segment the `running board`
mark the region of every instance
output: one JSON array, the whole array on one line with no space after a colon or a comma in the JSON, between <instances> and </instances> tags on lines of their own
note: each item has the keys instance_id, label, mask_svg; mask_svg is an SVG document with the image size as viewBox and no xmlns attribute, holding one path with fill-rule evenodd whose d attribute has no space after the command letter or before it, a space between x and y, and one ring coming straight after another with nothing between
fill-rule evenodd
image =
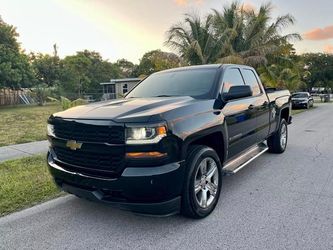
<instances>
[{"instance_id":1,"label":"running board","mask_svg":"<svg viewBox=\"0 0 333 250\"><path fill-rule=\"evenodd\" d=\"M265 143L260 143L246 151L236 158L226 163L222 170L225 174L229 175L237 173L240 170L259 156L261 155L268 150L268 148Z\"/></svg>"}]
</instances>

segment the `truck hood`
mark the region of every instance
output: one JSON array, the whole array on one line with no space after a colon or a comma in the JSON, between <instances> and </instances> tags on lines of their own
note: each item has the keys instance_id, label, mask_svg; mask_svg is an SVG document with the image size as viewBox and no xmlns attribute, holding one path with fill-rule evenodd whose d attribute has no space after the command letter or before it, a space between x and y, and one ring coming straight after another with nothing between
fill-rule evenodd
<instances>
[{"instance_id":1,"label":"truck hood","mask_svg":"<svg viewBox=\"0 0 333 250\"><path fill-rule=\"evenodd\" d=\"M106 101L80 106L76 107L60 112L54 114L53 117L57 117L65 119L92 119L111 120L115 122L156 122L164 120L164 115L169 111L194 105L197 106L201 102L207 102L207 100L200 100L185 96L180 97L165 97L143 98L137 98L121 99L110 101Z\"/></svg>"}]
</instances>

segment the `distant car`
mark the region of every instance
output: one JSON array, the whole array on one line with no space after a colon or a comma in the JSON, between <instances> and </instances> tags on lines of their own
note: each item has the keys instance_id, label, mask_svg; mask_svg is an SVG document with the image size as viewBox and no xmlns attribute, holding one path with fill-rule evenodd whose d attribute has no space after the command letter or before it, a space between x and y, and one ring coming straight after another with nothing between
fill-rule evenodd
<instances>
[{"instance_id":1,"label":"distant car","mask_svg":"<svg viewBox=\"0 0 333 250\"><path fill-rule=\"evenodd\" d=\"M314 102L313 98L309 92L297 92L293 94L292 93L291 99L292 107L295 108L305 108L310 109L308 108L313 107L314 103Z\"/></svg>"}]
</instances>

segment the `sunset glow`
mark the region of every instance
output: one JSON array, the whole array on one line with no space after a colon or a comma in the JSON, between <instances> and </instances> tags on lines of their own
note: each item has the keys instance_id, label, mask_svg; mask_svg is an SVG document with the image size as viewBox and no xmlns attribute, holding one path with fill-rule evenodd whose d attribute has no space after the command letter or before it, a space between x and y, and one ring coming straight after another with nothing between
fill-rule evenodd
<instances>
[{"instance_id":1,"label":"sunset glow","mask_svg":"<svg viewBox=\"0 0 333 250\"><path fill-rule=\"evenodd\" d=\"M126 0L96 0L92 1L84 0L51 0L47 1L39 0L24 1L14 0L0 0L0 16L7 22L15 26L20 35L19 40L26 51L52 53L52 46L55 42L59 48L59 54L63 57L79 50L86 49L98 51L106 58L112 61L122 58L126 58L137 63L139 59L145 52L155 49L169 50L164 45L166 30L172 25L180 21L185 13L197 13L204 16L213 8L222 9L223 5L232 1L208 0L165 0L161 1L149 0L142 1ZM274 6L273 15L277 16L289 13L296 17L296 24L287 31L303 34L303 41L296 42L297 53L312 52L327 52L332 53L333 39L333 23L330 12L333 8L333 2L326 0L322 0L301 5L294 2L283 0L272 1ZM255 9L263 2L256 0L247 1L242 2L245 9ZM317 6L326 6L321 9ZM311 15L306 14L311 11Z\"/></svg>"}]
</instances>

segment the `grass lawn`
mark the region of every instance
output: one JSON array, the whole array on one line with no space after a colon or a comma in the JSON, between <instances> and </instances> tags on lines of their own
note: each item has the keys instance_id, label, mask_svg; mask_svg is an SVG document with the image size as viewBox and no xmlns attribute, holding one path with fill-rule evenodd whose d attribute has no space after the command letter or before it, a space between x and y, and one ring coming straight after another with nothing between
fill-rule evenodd
<instances>
[{"instance_id":1,"label":"grass lawn","mask_svg":"<svg viewBox=\"0 0 333 250\"><path fill-rule=\"evenodd\" d=\"M47 169L45 154L36 156L7 161L0 164L0 217L10 213L36 204L62 195L63 193L59 191L53 182L51 177Z\"/></svg>"},{"instance_id":2,"label":"grass lawn","mask_svg":"<svg viewBox=\"0 0 333 250\"><path fill-rule=\"evenodd\" d=\"M29 142L42 140L46 139L46 122L48 118L51 114L61 110L60 105L51 104L53 105L37 106L27 106L5 107L0 107L0 147L2 146Z\"/></svg>"}]
</instances>

